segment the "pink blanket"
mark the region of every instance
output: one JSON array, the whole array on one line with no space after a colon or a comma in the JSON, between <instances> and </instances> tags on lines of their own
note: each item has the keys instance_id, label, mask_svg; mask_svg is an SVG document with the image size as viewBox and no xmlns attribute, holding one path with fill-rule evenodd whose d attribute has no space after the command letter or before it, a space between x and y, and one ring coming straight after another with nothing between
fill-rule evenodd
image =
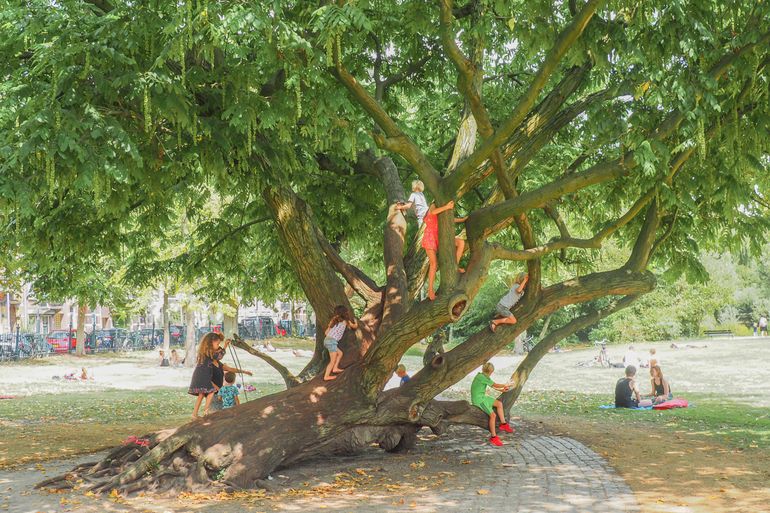
<instances>
[{"instance_id":1,"label":"pink blanket","mask_svg":"<svg viewBox=\"0 0 770 513\"><path fill-rule=\"evenodd\" d=\"M658 410L664 410L676 408L688 408L688 400L681 398L675 398L668 401L663 402L653 406L653 409Z\"/></svg>"}]
</instances>

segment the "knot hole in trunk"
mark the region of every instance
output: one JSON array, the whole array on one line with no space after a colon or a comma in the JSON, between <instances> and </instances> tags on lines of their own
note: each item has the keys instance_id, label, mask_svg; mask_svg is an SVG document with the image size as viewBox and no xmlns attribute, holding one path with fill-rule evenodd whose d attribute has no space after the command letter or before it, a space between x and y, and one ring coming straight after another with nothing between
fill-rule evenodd
<instances>
[{"instance_id":1,"label":"knot hole in trunk","mask_svg":"<svg viewBox=\"0 0 770 513\"><path fill-rule=\"evenodd\" d=\"M463 314L466 310L468 305L468 297L464 294L460 294L451 298L448 306L448 310L451 320L451 322L455 322L460 319Z\"/></svg>"}]
</instances>

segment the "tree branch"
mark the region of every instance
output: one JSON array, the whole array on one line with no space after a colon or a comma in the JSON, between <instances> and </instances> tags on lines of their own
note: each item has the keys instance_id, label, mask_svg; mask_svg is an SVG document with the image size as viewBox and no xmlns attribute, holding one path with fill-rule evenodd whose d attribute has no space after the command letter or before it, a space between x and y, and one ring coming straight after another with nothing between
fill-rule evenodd
<instances>
[{"instance_id":1,"label":"tree branch","mask_svg":"<svg viewBox=\"0 0 770 513\"><path fill-rule=\"evenodd\" d=\"M381 106L346 69L338 57L341 49L337 47L334 53L335 67L337 78L346 88L355 100L370 116L383 131L385 135L374 133L373 137L380 148L395 152L405 158L413 167L430 191L436 196L440 196L440 189L439 185L440 175L419 148L397 125Z\"/></svg>"},{"instance_id":2,"label":"tree branch","mask_svg":"<svg viewBox=\"0 0 770 513\"><path fill-rule=\"evenodd\" d=\"M509 391L502 394L499 399L503 402L505 411L508 412L519 396L532 371L541 359L560 341L578 331L594 324L614 313L631 305L637 300L639 296L633 295L624 297L601 309L597 309L587 314L572 320L563 326L551 332L538 343L527 355L517 367L510 380L512 387Z\"/></svg>"},{"instance_id":3,"label":"tree branch","mask_svg":"<svg viewBox=\"0 0 770 513\"><path fill-rule=\"evenodd\" d=\"M512 326L499 326L494 334L486 328L468 338L462 343L444 354L443 363L437 367L425 368L415 375L409 383L418 390L416 401L424 404L446 387L460 380L480 364L495 354L537 320L569 304L582 303L611 295L641 295L653 289L655 285L655 277L649 272L635 272L622 268L611 271L596 273L553 285L543 290L536 300L527 300L526 296L513 310L519 322Z\"/></svg>"},{"instance_id":4,"label":"tree branch","mask_svg":"<svg viewBox=\"0 0 770 513\"><path fill-rule=\"evenodd\" d=\"M300 380L295 376L283 365L268 355L254 348L248 344L236 334L233 334L232 345L244 350L253 355L256 356L264 361L278 372L284 380L287 388L291 388L300 384Z\"/></svg>"},{"instance_id":5,"label":"tree branch","mask_svg":"<svg viewBox=\"0 0 770 513\"><path fill-rule=\"evenodd\" d=\"M604 240L626 225L639 214L644 207L654 198L657 189L653 188L637 200L631 208L622 216L612 223L606 226L589 239L584 239L568 237L563 237L550 242L542 246L520 250L507 249L497 244L492 244L492 258L517 261L537 259L552 252L568 248L600 249Z\"/></svg>"},{"instance_id":6,"label":"tree branch","mask_svg":"<svg viewBox=\"0 0 770 513\"><path fill-rule=\"evenodd\" d=\"M503 149L503 156L506 160L516 155L517 157L512 165L516 166L519 159L518 154L523 147L531 143L533 138L544 139L543 144L552 138L558 130L574 118L567 118L567 114L556 114L568 97L572 95L584 80L591 65L583 66L576 66L567 71L562 79L526 118L510 138ZM461 197L474 188L494 172L493 162L480 167L466 179L457 192L457 198ZM555 129L546 132L551 135L546 139L541 129L556 124ZM590 105L589 98L583 101L585 106ZM515 179L516 174L512 174L510 179ZM581 111L575 111L574 116L578 115Z\"/></svg>"},{"instance_id":7,"label":"tree branch","mask_svg":"<svg viewBox=\"0 0 770 513\"><path fill-rule=\"evenodd\" d=\"M546 83L567 51L582 33L595 12L603 2L602 0L589 0L584 7L566 28L562 31L554 45L547 54L535 76L510 116L492 136L485 140L479 148L451 174L444 178L442 185L447 194L453 195L482 162L491 156L494 151L514 133L529 112Z\"/></svg>"},{"instance_id":8,"label":"tree branch","mask_svg":"<svg viewBox=\"0 0 770 513\"><path fill-rule=\"evenodd\" d=\"M335 269L346 281L357 294L368 304L376 303L382 301L382 287L378 286L369 276L355 266L342 259L325 236L320 232L320 228L315 227L317 239L328 260Z\"/></svg>"}]
</instances>

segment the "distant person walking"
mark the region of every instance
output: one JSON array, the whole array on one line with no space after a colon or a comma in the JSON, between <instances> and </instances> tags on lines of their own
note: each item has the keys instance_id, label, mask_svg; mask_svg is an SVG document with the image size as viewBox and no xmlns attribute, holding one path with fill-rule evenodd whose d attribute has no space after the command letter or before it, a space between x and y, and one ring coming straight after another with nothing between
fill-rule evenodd
<instances>
[{"instance_id":1,"label":"distant person walking","mask_svg":"<svg viewBox=\"0 0 770 513\"><path fill-rule=\"evenodd\" d=\"M759 319L759 326L760 336L765 337L769 336L768 335L767 328L768 324L768 320L763 314Z\"/></svg>"}]
</instances>

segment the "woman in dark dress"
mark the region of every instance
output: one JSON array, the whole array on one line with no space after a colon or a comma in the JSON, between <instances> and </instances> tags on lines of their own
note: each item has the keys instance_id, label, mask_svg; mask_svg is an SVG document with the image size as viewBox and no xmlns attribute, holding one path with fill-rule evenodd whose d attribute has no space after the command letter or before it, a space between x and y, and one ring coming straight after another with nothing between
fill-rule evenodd
<instances>
[{"instance_id":1,"label":"woman in dark dress","mask_svg":"<svg viewBox=\"0 0 770 513\"><path fill-rule=\"evenodd\" d=\"M220 334L211 332L204 335L199 344L197 359L197 364L192 375L191 382L188 392L191 395L197 396L192 416L194 420L199 417L198 413L204 398L206 398L206 404L204 408L204 415L207 414L214 394L217 390L213 382L214 364L215 355L219 348L219 344L224 337Z\"/></svg>"}]
</instances>

